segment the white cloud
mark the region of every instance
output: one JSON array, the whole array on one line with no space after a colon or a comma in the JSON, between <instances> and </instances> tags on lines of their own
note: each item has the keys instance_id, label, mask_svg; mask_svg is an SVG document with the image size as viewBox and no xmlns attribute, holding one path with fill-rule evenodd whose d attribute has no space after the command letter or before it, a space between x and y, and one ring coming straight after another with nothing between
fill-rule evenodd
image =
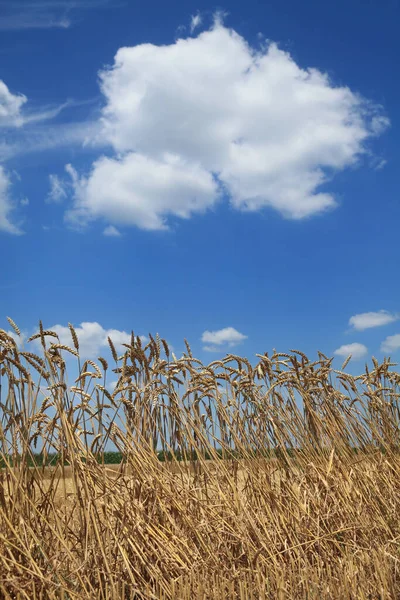
<instances>
[{"instance_id":1,"label":"white cloud","mask_svg":"<svg viewBox=\"0 0 400 600\"><path fill-rule=\"evenodd\" d=\"M394 352L400 349L400 334L396 334L394 335L389 336L382 342L381 347L381 351L389 353Z\"/></svg>"},{"instance_id":2,"label":"white cloud","mask_svg":"<svg viewBox=\"0 0 400 600\"><path fill-rule=\"evenodd\" d=\"M17 156L22 156L33 152L35 153L44 152L56 148L76 146L82 148L88 145L89 141L95 136L95 132L99 129L99 124L88 121L81 122L53 123L43 123L47 117L44 116L49 111L45 111L41 113L26 115L22 118L22 123L23 127L19 127L13 131L13 136L9 135L6 142L0 139L0 162L12 159ZM38 125L37 121L41 121Z\"/></svg>"},{"instance_id":3,"label":"white cloud","mask_svg":"<svg viewBox=\"0 0 400 600\"><path fill-rule=\"evenodd\" d=\"M55 107L45 107L37 112L21 112L28 101L27 97L23 94L13 94L3 80L0 80L0 127L11 128L15 127L19 128L25 125L53 119L59 115L62 111L70 106L74 106L74 103L70 101Z\"/></svg>"},{"instance_id":4,"label":"white cloud","mask_svg":"<svg viewBox=\"0 0 400 600\"><path fill-rule=\"evenodd\" d=\"M166 155L160 159L154 159L138 153L130 152L121 158L111 158L103 157L95 162L89 177L79 179L75 170L69 166L74 192L74 206L66 213L66 220L74 226L80 228L93 219L100 217L116 224L135 225L148 230L166 229L166 216L186 218L197 212L202 212L213 204L218 196L218 186L211 173L195 163L186 161L178 156Z\"/></svg>"},{"instance_id":5,"label":"white cloud","mask_svg":"<svg viewBox=\"0 0 400 600\"><path fill-rule=\"evenodd\" d=\"M368 151L367 142L389 125L378 109L346 87L335 86L326 74L312 68L304 69L274 43L257 50L250 46L243 37L223 26L221 19L217 19L212 29L168 45L157 46L149 43L118 49L113 66L100 73L101 89L106 101L101 120L102 131L96 140L111 143L117 158L101 158L95 162L89 175L80 177L71 216L86 219L106 218L110 223L118 224L127 213L129 224L148 229L164 228L169 215L187 217L212 207L218 200L221 186L229 197L232 207L241 210L256 211L270 206L288 218L300 219L326 211L336 205L334 195L322 187L334 173L356 163Z\"/></svg>"},{"instance_id":6,"label":"white cloud","mask_svg":"<svg viewBox=\"0 0 400 600\"><path fill-rule=\"evenodd\" d=\"M358 343L352 343L350 344L346 344L341 346L335 350L334 354L338 356L345 357L352 355L352 359L357 360L363 358L368 353L368 349L364 344Z\"/></svg>"},{"instance_id":7,"label":"white cloud","mask_svg":"<svg viewBox=\"0 0 400 600\"><path fill-rule=\"evenodd\" d=\"M76 11L80 11L97 8L104 7L110 4L110 0L80 0L76 2L69 0L13 0L7 3L3 10L0 22L0 30L52 29L53 28L67 29L74 23Z\"/></svg>"},{"instance_id":8,"label":"white cloud","mask_svg":"<svg viewBox=\"0 0 400 600\"><path fill-rule=\"evenodd\" d=\"M7 17L0 20L0 30L7 31L34 29L54 29L52 28L68 29L71 25L71 20L65 17L59 18L50 13L42 13L38 14L30 14L26 15L16 14L12 14Z\"/></svg>"},{"instance_id":9,"label":"white cloud","mask_svg":"<svg viewBox=\"0 0 400 600\"><path fill-rule=\"evenodd\" d=\"M118 383L118 380L113 380L108 382L106 387L110 393L113 393Z\"/></svg>"},{"instance_id":10,"label":"white cloud","mask_svg":"<svg viewBox=\"0 0 400 600\"><path fill-rule=\"evenodd\" d=\"M200 13L195 14L197 15L192 15L191 20L190 28L190 32L193 33L197 27L198 28L202 23L202 17Z\"/></svg>"},{"instance_id":11,"label":"white cloud","mask_svg":"<svg viewBox=\"0 0 400 600\"><path fill-rule=\"evenodd\" d=\"M17 156L32 152L36 153L56 147L69 146L73 144L84 145L94 138L99 129L99 122L94 123L89 121L81 122L54 123L50 126L47 121L54 120L63 110L90 103L87 101L78 102L71 100L57 106L45 106L38 109L30 109L27 104L29 99L23 94L15 94L10 91L4 81L0 80L0 132L5 129L6 135L0 136L0 163Z\"/></svg>"},{"instance_id":12,"label":"white cloud","mask_svg":"<svg viewBox=\"0 0 400 600\"><path fill-rule=\"evenodd\" d=\"M22 94L12 94L4 81L0 80L0 127L19 126L23 124L23 119L21 114L21 110L24 104L27 102L27 98Z\"/></svg>"},{"instance_id":13,"label":"white cloud","mask_svg":"<svg viewBox=\"0 0 400 600\"><path fill-rule=\"evenodd\" d=\"M10 177L2 166L0 164L0 231L16 235L20 235L22 232L18 226L11 221L11 214L15 208L15 204L12 199L10 194L11 182Z\"/></svg>"},{"instance_id":14,"label":"white cloud","mask_svg":"<svg viewBox=\"0 0 400 600\"><path fill-rule=\"evenodd\" d=\"M103 235L111 237L120 237L121 235L121 234L117 228L111 225L110 225L106 227L103 232Z\"/></svg>"},{"instance_id":15,"label":"white cloud","mask_svg":"<svg viewBox=\"0 0 400 600\"><path fill-rule=\"evenodd\" d=\"M203 345L203 350L209 352L219 352L221 350L218 346L206 345L204 347Z\"/></svg>"},{"instance_id":16,"label":"white cloud","mask_svg":"<svg viewBox=\"0 0 400 600\"><path fill-rule=\"evenodd\" d=\"M50 186L50 190L47 197L47 201L57 203L61 202L66 199L68 195L66 189L66 185L58 176L54 174L50 174L49 177Z\"/></svg>"},{"instance_id":17,"label":"white cloud","mask_svg":"<svg viewBox=\"0 0 400 600\"><path fill-rule=\"evenodd\" d=\"M14 331L10 330L6 331L7 335L11 337L16 343L19 349L22 349L24 342L26 338L25 334L22 332L21 331L21 335L18 336Z\"/></svg>"},{"instance_id":18,"label":"white cloud","mask_svg":"<svg viewBox=\"0 0 400 600\"><path fill-rule=\"evenodd\" d=\"M80 104L69 101L54 107L46 107L42 108L39 112L33 112L25 114L23 118L23 125L29 124L36 123L53 119L59 115L65 109Z\"/></svg>"},{"instance_id":19,"label":"white cloud","mask_svg":"<svg viewBox=\"0 0 400 600\"><path fill-rule=\"evenodd\" d=\"M131 339L131 334L117 329L104 329L98 322L82 322L79 327L75 327L79 342L80 348L80 356L87 358L95 358L108 347L108 336L112 340L117 351L121 353L127 349L121 344L125 343L129 344ZM71 335L69 327L57 324L50 328L52 331L56 332L59 337L61 344L71 346ZM143 342L147 341L146 336L140 336Z\"/></svg>"},{"instance_id":20,"label":"white cloud","mask_svg":"<svg viewBox=\"0 0 400 600\"><path fill-rule=\"evenodd\" d=\"M362 313L352 316L349 320L349 325L353 327L356 330L362 331L366 329L381 326L397 321L400 317L400 315L389 312L385 310L381 310L376 312L370 312Z\"/></svg>"},{"instance_id":21,"label":"white cloud","mask_svg":"<svg viewBox=\"0 0 400 600\"><path fill-rule=\"evenodd\" d=\"M203 349L210 352L217 351L218 347L226 344L231 347L236 345L245 340L248 336L242 334L232 327L227 327L222 329L213 331L208 331L203 332L201 339L203 343L207 344Z\"/></svg>"}]
</instances>

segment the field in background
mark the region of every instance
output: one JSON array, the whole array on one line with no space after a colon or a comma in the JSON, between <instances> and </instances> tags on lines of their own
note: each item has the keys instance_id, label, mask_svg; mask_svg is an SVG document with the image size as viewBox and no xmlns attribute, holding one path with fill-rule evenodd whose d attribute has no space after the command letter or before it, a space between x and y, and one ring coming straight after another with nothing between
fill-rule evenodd
<instances>
[{"instance_id":1,"label":"field in background","mask_svg":"<svg viewBox=\"0 0 400 600\"><path fill-rule=\"evenodd\" d=\"M101 357L97 362L79 359L79 341L71 325L71 347L61 345L54 331L39 330L40 353L19 350L14 339L0 329L0 364L2 379L0 442L0 597L35 599L174 599L181 600L270 599L395 599L400 597L400 430L399 375L388 359L356 377L333 369L332 360L321 354L313 363L300 351L257 355L257 365L233 354L205 366L193 357L189 345L184 356L178 360L158 336L144 347L135 335L119 357L111 340L112 367ZM73 385L67 381L66 357L77 360L79 375ZM120 465L103 465L104 453L111 447L123 457ZM114 392L107 389L107 375L112 369L119 379Z\"/></svg>"}]
</instances>

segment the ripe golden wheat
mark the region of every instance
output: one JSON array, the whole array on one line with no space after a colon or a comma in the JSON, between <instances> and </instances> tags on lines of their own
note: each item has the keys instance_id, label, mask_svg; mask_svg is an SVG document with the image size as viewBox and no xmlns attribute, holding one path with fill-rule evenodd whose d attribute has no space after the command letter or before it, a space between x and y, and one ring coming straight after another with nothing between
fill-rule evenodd
<instances>
[{"instance_id":1,"label":"ripe golden wheat","mask_svg":"<svg viewBox=\"0 0 400 600\"><path fill-rule=\"evenodd\" d=\"M257 365L233 353L206 366L194 357L186 340L186 354L177 360L163 338L150 336L146 346L134 334L119 357L112 339L108 340L114 364L111 369L106 359L80 361L78 336L70 323L72 347L61 344L56 333L43 328L40 322L39 333L29 339L40 343L41 354L19 349L13 337L0 329L1 408L0 412L0 597L6 599L136 599L216 600L303 599L395 599L400 597L400 389L400 376L388 358L356 377L346 373L347 359L339 372L322 352L314 363L302 352L257 354ZM111 448L122 453L121 465L104 465L104 452ZM119 378L113 391L106 384L110 369ZM72 360L77 362L71 382L67 379ZM48 456L56 453L55 464L48 466ZM20 335L19 327L9 318L15 334Z\"/></svg>"}]
</instances>

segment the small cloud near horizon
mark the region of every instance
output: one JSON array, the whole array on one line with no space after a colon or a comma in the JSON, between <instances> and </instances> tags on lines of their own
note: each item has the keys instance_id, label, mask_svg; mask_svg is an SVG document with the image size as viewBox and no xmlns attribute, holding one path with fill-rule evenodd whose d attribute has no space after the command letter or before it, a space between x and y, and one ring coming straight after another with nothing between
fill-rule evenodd
<instances>
[{"instance_id":1,"label":"small cloud near horizon","mask_svg":"<svg viewBox=\"0 0 400 600\"><path fill-rule=\"evenodd\" d=\"M346 358L351 355L352 360L358 360L366 356L368 352L368 348L363 344L354 342L356 343L346 344L341 346L334 351L335 355Z\"/></svg>"},{"instance_id":2,"label":"small cloud near horizon","mask_svg":"<svg viewBox=\"0 0 400 600\"><path fill-rule=\"evenodd\" d=\"M400 334L396 334L394 335L389 336L382 342L381 347L381 351L384 352L395 352L400 349Z\"/></svg>"},{"instance_id":3,"label":"small cloud near horizon","mask_svg":"<svg viewBox=\"0 0 400 600\"><path fill-rule=\"evenodd\" d=\"M206 344L202 349L209 352L215 352L221 349L221 346L227 345L232 347L244 341L249 337L241 333L232 327L227 327L222 329L213 331L204 331L200 340Z\"/></svg>"}]
</instances>

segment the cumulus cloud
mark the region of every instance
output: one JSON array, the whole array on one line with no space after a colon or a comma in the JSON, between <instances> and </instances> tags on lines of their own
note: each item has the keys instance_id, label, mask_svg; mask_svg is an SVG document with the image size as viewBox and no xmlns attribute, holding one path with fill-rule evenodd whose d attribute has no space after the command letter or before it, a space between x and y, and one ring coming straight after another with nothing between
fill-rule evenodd
<instances>
[{"instance_id":1,"label":"cumulus cloud","mask_svg":"<svg viewBox=\"0 0 400 600\"><path fill-rule=\"evenodd\" d=\"M368 352L367 348L364 344L358 343L353 343L347 344L341 346L335 350L334 354L338 356L345 357L352 355L352 359L357 360L362 358L366 356Z\"/></svg>"},{"instance_id":2,"label":"cumulus cloud","mask_svg":"<svg viewBox=\"0 0 400 600\"><path fill-rule=\"evenodd\" d=\"M78 228L97 218L104 218L115 224L136 225L144 229L151 230L163 229L167 228L166 217L171 216L186 218L197 212L202 212L213 204L218 195L218 185L213 175L198 164L188 162L176 155L167 155L157 160L141 154L130 152L122 158L112 158L102 157L94 163L91 173L87 178L79 178L77 173L70 165L69 172L71 177L75 200L74 205L66 214L66 221Z\"/></svg>"},{"instance_id":3,"label":"cumulus cloud","mask_svg":"<svg viewBox=\"0 0 400 600\"><path fill-rule=\"evenodd\" d=\"M232 327L227 327L222 329L213 331L209 331L207 330L203 332L201 339L203 343L207 344L203 349L210 352L217 351L221 346L226 345L232 347L240 343L249 337L241 333Z\"/></svg>"},{"instance_id":4,"label":"cumulus cloud","mask_svg":"<svg viewBox=\"0 0 400 600\"><path fill-rule=\"evenodd\" d=\"M90 172L79 177L71 215L87 219L106 218L111 224L120 222L122 213L127 214L129 223L147 229L164 229L168 215L187 217L210 208L219 200L221 188L235 209L255 212L269 206L288 218L300 219L332 209L337 203L325 185L336 172L356 163L367 150L368 141L388 127L388 121L377 108L346 87L335 86L328 76L314 68L303 68L274 43L260 49L253 48L236 32L226 28L218 18L211 29L169 45L142 44L118 49L113 65L100 73L101 88L105 101L101 119L101 132L97 140L111 144L116 153L115 158L101 158L95 162Z\"/></svg>"},{"instance_id":5,"label":"cumulus cloud","mask_svg":"<svg viewBox=\"0 0 400 600\"><path fill-rule=\"evenodd\" d=\"M400 334L397 334L389 336L382 342L381 347L381 351L384 352L390 353L395 352L400 349Z\"/></svg>"},{"instance_id":6,"label":"cumulus cloud","mask_svg":"<svg viewBox=\"0 0 400 600\"><path fill-rule=\"evenodd\" d=\"M124 343L130 344L131 334L125 331L114 329L106 329L96 322L82 322L79 326L75 328L78 337L80 348L80 356L87 358L95 358L108 347L108 343L107 338L110 337L117 351L121 353L125 351ZM57 324L50 328L59 335L60 343L71 346L71 335L69 327ZM146 336L140 336L143 342L147 341Z\"/></svg>"},{"instance_id":7,"label":"cumulus cloud","mask_svg":"<svg viewBox=\"0 0 400 600\"><path fill-rule=\"evenodd\" d=\"M352 316L349 320L349 325L356 330L363 331L363 330L388 324L398 320L400 317L400 315L389 312L385 310L381 310L376 312L370 312L362 313Z\"/></svg>"},{"instance_id":8,"label":"cumulus cloud","mask_svg":"<svg viewBox=\"0 0 400 600\"><path fill-rule=\"evenodd\" d=\"M11 180L9 175L0 164L0 231L16 235L18 235L22 233L21 229L14 223L11 216L13 211L15 208L15 202L12 200L10 191L11 187Z\"/></svg>"},{"instance_id":9,"label":"cumulus cloud","mask_svg":"<svg viewBox=\"0 0 400 600\"><path fill-rule=\"evenodd\" d=\"M121 234L117 228L112 225L110 225L106 227L103 232L103 235L110 237L119 237L122 235Z\"/></svg>"}]
</instances>

